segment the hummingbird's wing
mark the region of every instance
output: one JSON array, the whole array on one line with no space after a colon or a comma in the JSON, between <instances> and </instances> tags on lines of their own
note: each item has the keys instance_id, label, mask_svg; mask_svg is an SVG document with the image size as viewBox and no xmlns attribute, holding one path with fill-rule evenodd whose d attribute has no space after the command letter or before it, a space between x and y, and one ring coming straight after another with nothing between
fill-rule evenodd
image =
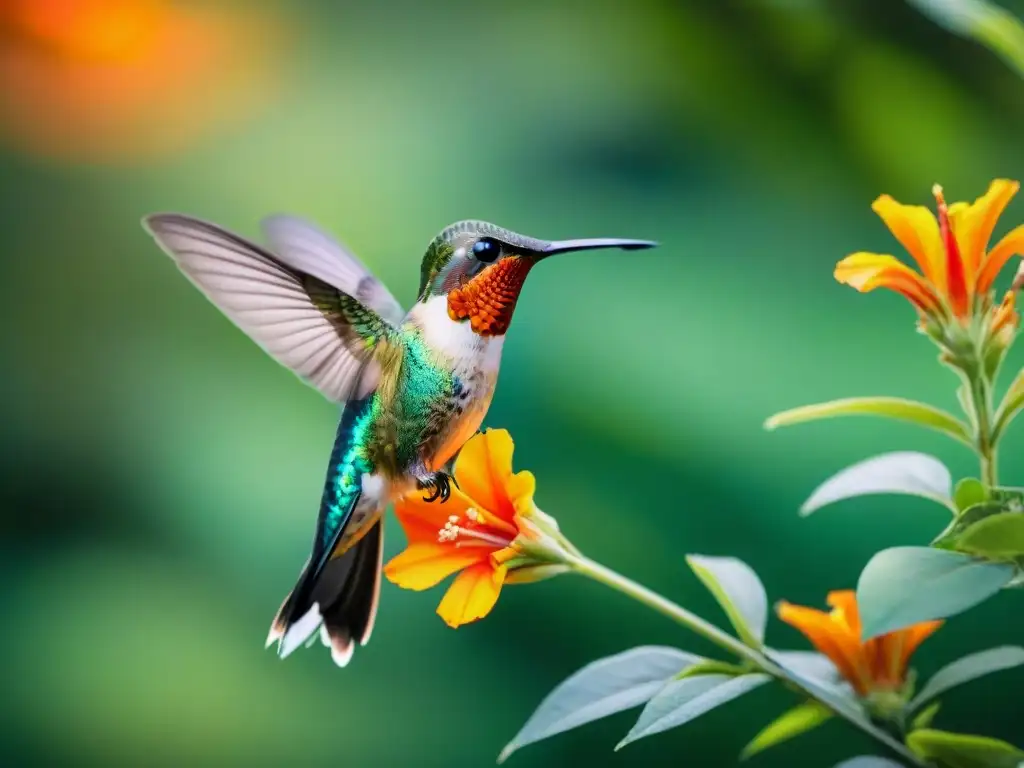
<instances>
[{"instance_id":1,"label":"hummingbird's wing","mask_svg":"<svg viewBox=\"0 0 1024 768\"><path fill-rule=\"evenodd\" d=\"M181 270L222 312L279 362L289 368L333 402L345 402L359 383L357 397L376 387L380 369L370 363L371 350L395 332L393 325L349 294L315 276L289 266L268 251L216 225L179 214L157 214L146 217L144 225Z\"/></svg>"},{"instance_id":2,"label":"hummingbird's wing","mask_svg":"<svg viewBox=\"0 0 1024 768\"><path fill-rule=\"evenodd\" d=\"M393 325L400 325L406 313L384 285L350 250L312 223L301 218L288 215L273 215L262 220L261 226L272 251L286 265L322 280L357 299Z\"/></svg>"}]
</instances>

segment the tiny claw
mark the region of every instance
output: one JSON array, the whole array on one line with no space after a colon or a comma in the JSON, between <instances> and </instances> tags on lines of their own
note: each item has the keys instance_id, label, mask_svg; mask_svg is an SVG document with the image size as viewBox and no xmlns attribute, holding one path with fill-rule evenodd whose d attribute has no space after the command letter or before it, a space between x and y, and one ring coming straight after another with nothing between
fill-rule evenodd
<instances>
[{"instance_id":1,"label":"tiny claw","mask_svg":"<svg viewBox=\"0 0 1024 768\"><path fill-rule=\"evenodd\" d=\"M423 500L430 503L440 499L442 504L447 502L451 495L449 478L451 477L443 472L436 472L427 480L420 481L419 485L423 489L429 488L431 490L430 494L423 497Z\"/></svg>"}]
</instances>

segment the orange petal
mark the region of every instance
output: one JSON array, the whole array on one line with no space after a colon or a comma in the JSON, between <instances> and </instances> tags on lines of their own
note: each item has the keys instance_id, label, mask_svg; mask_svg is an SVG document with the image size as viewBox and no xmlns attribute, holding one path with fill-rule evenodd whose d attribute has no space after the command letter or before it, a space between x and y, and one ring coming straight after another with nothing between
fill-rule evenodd
<instances>
[{"instance_id":1,"label":"orange petal","mask_svg":"<svg viewBox=\"0 0 1024 768\"><path fill-rule=\"evenodd\" d=\"M411 545L385 565L384 572L388 579L401 588L419 591L433 587L451 574L489 558L489 551L478 547L458 548L451 544L432 543L416 543Z\"/></svg>"},{"instance_id":2,"label":"orange petal","mask_svg":"<svg viewBox=\"0 0 1024 768\"><path fill-rule=\"evenodd\" d=\"M437 613L449 626L454 628L484 617L492 610L499 596L506 572L504 566L494 569L488 561L467 568L454 580L437 609Z\"/></svg>"},{"instance_id":3,"label":"orange petal","mask_svg":"<svg viewBox=\"0 0 1024 768\"><path fill-rule=\"evenodd\" d=\"M913 625L898 632L903 635L900 655L898 661L901 677L904 674L910 658L922 642L932 635L945 623L940 620L936 620Z\"/></svg>"},{"instance_id":4,"label":"orange petal","mask_svg":"<svg viewBox=\"0 0 1024 768\"><path fill-rule=\"evenodd\" d=\"M426 491L420 490L411 491L399 499L395 504L395 513L410 543L419 542L436 543L439 531L452 515L462 517L473 504L466 494L452 486L450 499L445 504L438 501L427 502L422 498Z\"/></svg>"},{"instance_id":5,"label":"orange petal","mask_svg":"<svg viewBox=\"0 0 1024 768\"><path fill-rule=\"evenodd\" d=\"M888 288L902 294L923 312L935 311L940 304L933 290L917 272L890 255L859 252L847 256L835 266L834 276L836 280L852 287L861 292L868 292L880 287Z\"/></svg>"},{"instance_id":6,"label":"orange petal","mask_svg":"<svg viewBox=\"0 0 1024 768\"><path fill-rule=\"evenodd\" d=\"M983 294L989 290L1000 272L1012 256L1024 254L1024 225L1020 225L1003 237L984 259L979 273L976 290L977 294Z\"/></svg>"},{"instance_id":7,"label":"orange petal","mask_svg":"<svg viewBox=\"0 0 1024 768\"><path fill-rule=\"evenodd\" d=\"M831 660L843 676L859 693L864 694L870 689L871 679L859 640L844 623L835 621L830 614L819 610L791 604L784 601L777 605L777 614L781 620L799 630L817 649Z\"/></svg>"},{"instance_id":8,"label":"orange petal","mask_svg":"<svg viewBox=\"0 0 1024 768\"><path fill-rule=\"evenodd\" d=\"M893 656L898 657L902 640L893 633L877 637L873 637L864 644L864 659L870 674L873 689L892 689L899 688L903 681L899 670L892 662Z\"/></svg>"},{"instance_id":9,"label":"orange petal","mask_svg":"<svg viewBox=\"0 0 1024 768\"><path fill-rule=\"evenodd\" d=\"M992 182L984 195L976 199L973 204L958 203L949 207L949 213L963 260L969 286L972 290L976 284L976 277L998 219L1019 188L1019 182L1002 179L997 179Z\"/></svg>"},{"instance_id":10,"label":"orange petal","mask_svg":"<svg viewBox=\"0 0 1024 768\"><path fill-rule=\"evenodd\" d=\"M483 433L476 435L467 442L460 452L454 467L455 478L463 491L477 503L477 509L482 508L510 524L515 511L513 502L509 497L507 485L513 476L512 463L514 444L508 430L490 429Z\"/></svg>"},{"instance_id":11,"label":"orange petal","mask_svg":"<svg viewBox=\"0 0 1024 768\"><path fill-rule=\"evenodd\" d=\"M930 282L941 290L945 289L944 252L937 222L931 211L921 206L908 206L900 204L887 194L876 199L871 208L879 215L890 230L916 262L924 275Z\"/></svg>"}]
</instances>

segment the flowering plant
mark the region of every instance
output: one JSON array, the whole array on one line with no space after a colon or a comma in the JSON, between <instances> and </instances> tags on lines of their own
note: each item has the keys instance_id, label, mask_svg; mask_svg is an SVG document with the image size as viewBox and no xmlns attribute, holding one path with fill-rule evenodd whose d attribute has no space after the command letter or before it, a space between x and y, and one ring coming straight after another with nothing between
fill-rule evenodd
<instances>
[{"instance_id":1,"label":"flowering plant","mask_svg":"<svg viewBox=\"0 0 1024 768\"><path fill-rule=\"evenodd\" d=\"M879 493L914 494L946 506L953 519L928 547L900 547L879 552L863 570L856 590L836 590L826 596L829 611L779 601L774 609L779 619L801 631L816 650L778 650L765 643L770 604L764 587L750 566L734 558L689 554L685 561L722 608L731 633L582 554L535 502L536 480L531 472L513 470L513 440L505 430L489 430L468 440L452 469L456 487L447 506L427 503L414 491L399 501L395 511L407 536L408 547L385 566L386 577L401 587L423 591L456 574L437 611L452 628L481 619L493 610L504 586L573 573L593 579L657 611L722 649L724 657L704 658L674 647L643 645L591 663L554 688L500 754L499 763L524 746L621 711L643 706L636 723L615 748L687 723L774 680L795 694L796 704L753 736L740 755L747 758L837 718L873 738L886 756L858 756L841 764L846 767L924 766L971 767L1024 765L1024 751L1003 741L931 728L942 695L967 681L1024 664L1024 646L1001 646L955 659L920 686L910 663L914 651L950 617L1022 580L1024 564L1024 490L998 484L997 448L1007 426L1024 406L1024 373L1019 373L998 406L993 406L996 377L1020 327L1015 301L1021 278L996 302L993 285L1004 265L1024 248L1024 225L988 248L997 220L1019 185L998 179L977 202L947 205L940 187L935 186L936 214L880 196L873 206L920 268L919 273L890 255L855 252L836 265L836 279L863 292L886 287L906 297L918 314L918 329L938 346L940 362L958 375L964 420L921 402L887 397L852 398L794 409L769 418L768 428L828 417L863 414L906 420L941 432L976 451L981 475L954 483L939 459L916 452L887 453L856 464L823 483L802 507L803 515L846 498Z\"/></svg>"}]
</instances>

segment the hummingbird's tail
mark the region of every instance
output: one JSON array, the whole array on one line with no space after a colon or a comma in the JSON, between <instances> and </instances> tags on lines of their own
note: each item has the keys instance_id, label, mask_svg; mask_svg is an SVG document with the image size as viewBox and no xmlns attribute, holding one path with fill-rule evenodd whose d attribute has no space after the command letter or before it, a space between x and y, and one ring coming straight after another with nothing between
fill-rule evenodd
<instances>
[{"instance_id":1,"label":"hummingbird's tail","mask_svg":"<svg viewBox=\"0 0 1024 768\"><path fill-rule=\"evenodd\" d=\"M308 561L293 590L286 598L273 620L267 640L267 647L278 640L281 644L280 654L283 658L304 643L309 644L315 641L317 630L323 643L331 649L332 658L338 666L346 666L352 657L356 642L364 646L370 638L379 600L383 543L383 519L370 526L367 533L343 555L329 560L318 574L314 574Z\"/></svg>"}]
</instances>

